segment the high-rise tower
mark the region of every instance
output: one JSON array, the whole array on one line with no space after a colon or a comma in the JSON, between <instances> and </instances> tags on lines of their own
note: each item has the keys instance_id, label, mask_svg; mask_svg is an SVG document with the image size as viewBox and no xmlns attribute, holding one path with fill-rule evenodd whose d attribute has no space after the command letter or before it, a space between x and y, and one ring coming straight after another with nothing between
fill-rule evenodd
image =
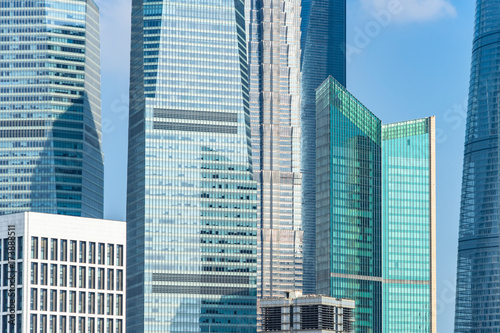
<instances>
[{"instance_id":1,"label":"high-rise tower","mask_svg":"<svg viewBox=\"0 0 500 333\"><path fill-rule=\"evenodd\" d=\"M335 297L354 299L356 303L355 316L355 331L363 333L428 332L436 333L435 216L435 160L434 117L420 119L385 125L331 76L317 90L317 227L317 293Z\"/></svg>"},{"instance_id":2,"label":"high-rise tower","mask_svg":"<svg viewBox=\"0 0 500 333\"><path fill-rule=\"evenodd\" d=\"M474 34L466 133L465 142L458 252L455 327L455 332L495 332L500 330L500 254L499 231L499 188L500 184L499 169L499 127L500 71L498 64L500 57L500 0L477 0L476 5L475 29Z\"/></svg>"},{"instance_id":3,"label":"high-rise tower","mask_svg":"<svg viewBox=\"0 0 500 333\"><path fill-rule=\"evenodd\" d=\"M282 296L286 290L302 290L303 261L302 256L302 187L302 176L300 170L300 53L300 0L282 0L256 1L247 1L250 80L250 102L254 172L258 187L259 250L258 255L258 297L271 297Z\"/></svg>"},{"instance_id":4,"label":"high-rise tower","mask_svg":"<svg viewBox=\"0 0 500 333\"><path fill-rule=\"evenodd\" d=\"M315 209L316 202L315 198L316 136L316 90L328 76L332 76L345 87L346 83L346 57L345 53L346 33L346 0L302 0L302 32L301 41L302 53L301 70L302 74L301 83L301 130L302 135L301 146L302 162L301 166L303 183L302 187L303 193L302 222L304 234L303 248L304 254L304 281L303 285L304 293L315 293L316 283L315 250L315 232L316 228Z\"/></svg>"},{"instance_id":5,"label":"high-rise tower","mask_svg":"<svg viewBox=\"0 0 500 333\"><path fill-rule=\"evenodd\" d=\"M256 205L256 184L253 180L250 141L249 94L244 8L244 0L162 0L158 1L134 0L132 6L132 33L127 208L128 242L127 328L128 332L255 332L256 318L257 232Z\"/></svg>"},{"instance_id":6,"label":"high-rise tower","mask_svg":"<svg viewBox=\"0 0 500 333\"><path fill-rule=\"evenodd\" d=\"M99 21L98 8L92 0L52 0L43 2L23 1L5 1L0 8L0 33L1 37L0 56L0 175L0 214L28 211L102 218L103 212L103 161L101 149L101 127Z\"/></svg>"}]
</instances>

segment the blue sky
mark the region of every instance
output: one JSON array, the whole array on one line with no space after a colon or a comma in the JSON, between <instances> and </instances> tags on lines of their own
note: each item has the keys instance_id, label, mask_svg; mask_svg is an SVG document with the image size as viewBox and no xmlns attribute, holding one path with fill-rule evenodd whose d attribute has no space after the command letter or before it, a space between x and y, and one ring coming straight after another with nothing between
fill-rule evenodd
<instances>
[{"instance_id":1,"label":"blue sky","mask_svg":"<svg viewBox=\"0 0 500 333\"><path fill-rule=\"evenodd\" d=\"M438 288L437 293L438 315L438 332L451 333L453 329L454 295L461 175L469 77L475 1L421 0L347 0L348 6L347 36L348 50L347 88L385 123L436 115L437 133L437 238ZM105 218L125 220L127 136L128 116L128 80L129 68L130 0L97 0L101 10L102 119L105 162Z\"/></svg>"}]
</instances>

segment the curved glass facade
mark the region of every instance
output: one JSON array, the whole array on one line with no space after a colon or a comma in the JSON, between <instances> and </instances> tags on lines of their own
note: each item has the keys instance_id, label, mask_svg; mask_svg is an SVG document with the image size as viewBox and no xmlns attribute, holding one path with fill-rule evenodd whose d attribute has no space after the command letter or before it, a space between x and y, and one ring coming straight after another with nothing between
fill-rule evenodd
<instances>
[{"instance_id":1,"label":"curved glass facade","mask_svg":"<svg viewBox=\"0 0 500 333\"><path fill-rule=\"evenodd\" d=\"M243 0L134 0L132 8L132 29L127 213L128 232L127 327L128 332L233 332L252 333L256 331L257 235L256 184L253 180L250 141L249 90L244 9Z\"/></svg>"},{"instance_id":2,"label":"curved glass facade","mask_svg":"<svg viewBox=\"0 0 500 333\"><path fill-rule=\"evenodd\" d=\"M302 0L302 7L301 38L302 52L301 71L302 75L301 86L301 127L302 131L301 144L302 163L301 168L303 180L302 191L303 204L302 215L302 222L304 234L303 248L304 254L304 276L303 291L307 294L314 294L316 287L315 246L316 223L315 214L316 210L315 189L316 152L315 148L316 132L316 90L328 76L333 76L341 85L346 86L346 58L344 50L346 39L346 0Z\"/></svg>"},{"instance_id":3,"label":"curved glass facade","mask_svg":"<svg viewBox=\"0 0 500 333\"><path fill-rule=\"evenodd\" d=\"M500 70L498 66L500 59L500 0L477 0L470 83L465 143L457 267L457 281L455 327L455 332L498 332L500 328L500 255L499 232L499 126Z\"/></svg>"},{"instance_id":4,"label":"curved glass facade","mask_svg":"<svg viewBox=\"0 0 500 333\"><path fill-rule=\"evenodd\" d=\"M101 148L101 127L99 23L99 10L92 0L46 0L42 1L4 1L0 3L0 177L0 215L26 211L103 218L103 162Z\"/></svg>"}]
</instances>

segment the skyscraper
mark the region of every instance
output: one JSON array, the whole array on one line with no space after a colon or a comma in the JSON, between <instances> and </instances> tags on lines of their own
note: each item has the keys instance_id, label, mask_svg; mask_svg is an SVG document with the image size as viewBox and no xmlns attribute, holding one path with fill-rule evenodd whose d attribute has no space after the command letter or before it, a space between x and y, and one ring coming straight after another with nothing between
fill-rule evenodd
<instances>
[{"instance_id":1,"label":"skyscraper","mask_svg":"<svg viewBox=\"0 0 500 333\"><path fill-rule=\"evenodd\" d=\"M255 332L256 319L257 231L256 204L256 184L253 180L248 95L249 89L244 10L244 0L229 1L171 0L155 1L134 0L132 6L132 33L127 208L128 244L127 331L135 332Z\"/></svg>"},{"instance_id":2,"label":"skyscraper","mask_svg":"<svg viewBox=\"0 0 500 333\"><path fill-rule=\"evenodd\" d=\"M248 1L247 7L250 78L250 103L254 173L258 186L259 251L258 256L258 298L281 296L288 290L302 290L303 271L302 244L302 176L300 170L300 137L301 133L300 122L300 0L271 0L269 1Z\"/></svg>"},{"instance_id":3,"label":"skyscraper","mask_svg":"<svg viewBox=\"0 0 500 333\"><path fill-rule=\"evenodd\" d=\"M315 196L315 173L316 161L315 157L316 149L316 90L325 79L330 75L343 85L346 86L346 57L345 53L346 33L346 0L302 0L302 34L301 39L302 53L301 70L302 74L301 83L301 119L302 139L301 143L302 163L301 167L303 180L303 196L302 221L304 233L303 249L304 253L304 293L315 293L316 284L315 251L315 207L316 203Z\"/></svg>"},{"instance_id":4,"label":"skyscraper","mask_svg":"<svg viewBox=\"0 0 500 333\"><path fill-rule=\"evenodd\" d=\"M347 91L339 82L330 76L317 90L317 172L316 177L317 193L317 292L334 297L355 299L356 332L436 332L435 281L435 193L434 117L381 126L381 121Z\"/></svg>"},{"instance_id":5,"label":"skyscraper","mask_svg":"<svg viewBox=\"0 0 500 333\"><path fill-rule=\"evenodd\" d=\"M61 0L52 0L47 2L13 1L3 2L0 11L0 31L1 35L0 58L0 195L0 214L30 211L102 218L103 212L103 161L101 149L101 128L99 24L99 12L94 2L90 0L75 1Z\"/></svg>"},{"instance_id":6,"label":"skyscraper","mask_svg":"<svg viewBox=\"0 0 500 333\"><path fill-rule=\"evenodd\" d=\"M477 0L470 83L469 99L465 140L458 252L455 327L455 332L494 332L500 330L500 274L499 209L499 112L500 70L497 63L500 58L500 27L498 23L500 19L500 0Z\"/></svg>"},{"instance_id":7,"label":"skyscraper","mask_svg":"<svg viewBox=\"0 0 500 333\"><path fill-rule=\"evenodd\" d=\"M437 332L436 285L436 211L435 188L436 175L435 170L435 117L426 118L390 124L382 126L382 247L383 268L382 273L383 333L420 333Z\"/></svg>"}]
</instances>

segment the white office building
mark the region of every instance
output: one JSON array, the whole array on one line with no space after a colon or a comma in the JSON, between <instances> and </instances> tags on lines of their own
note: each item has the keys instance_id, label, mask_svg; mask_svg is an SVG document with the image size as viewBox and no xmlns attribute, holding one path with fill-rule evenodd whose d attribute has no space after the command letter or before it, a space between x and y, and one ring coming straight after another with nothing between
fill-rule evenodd
<instances>
[{"instance_id":1,"label":"white office building","mask_svg":"<svg viewBox=\"0 0 500 333\"><path fill-rule=\"evenodd\" d=\"M300 332L315 333L354 333L354 319L355 301L348 299L338 299L331 297L320 295L304 295L299 291L290 291L285 293L285 297L263 298L260 303L262 315L262 332L287 333L296 333Z\"/></svg>"},{"instance_id":2,"label":"white office building","mask_svg":"<svg viewBox=\"0 0 500 333\"><path fill-rule=\"evenodd\" d=\"M17 333L58 333L62 332L117 333L125 332L126 235L126 222L27 212L16 214L0 216L0 277L1 301L0 332Z\"/></svg>"}]
</instances>

